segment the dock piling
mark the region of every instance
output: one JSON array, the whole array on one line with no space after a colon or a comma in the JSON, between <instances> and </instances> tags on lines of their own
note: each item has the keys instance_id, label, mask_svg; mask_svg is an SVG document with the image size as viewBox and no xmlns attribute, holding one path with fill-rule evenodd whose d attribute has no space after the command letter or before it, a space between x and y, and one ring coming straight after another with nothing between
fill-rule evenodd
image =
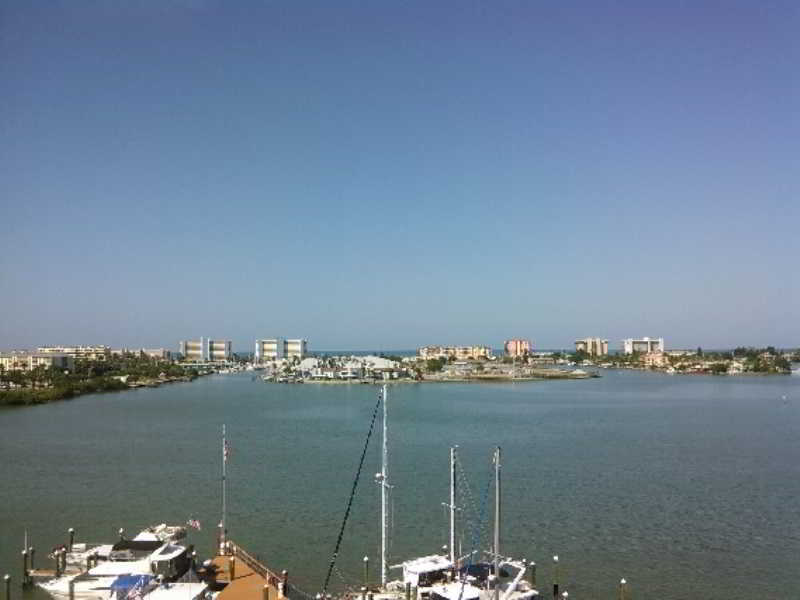
<instances>
[{"instance_id":1,"label":"dock piling","mask_svg":"<svg viewBox=\"0 0 800 600\"><path fill-rule=\"evenodd\" d=\"M35 569L34 561L35 553L35 549L32 545L29 549L30 565L30 569L33 570Z\"/></svg>"},{"instance_id":2,"label":"dock piling","mask_svg":"<svg viewBox=\"0 0 800 600\"><path fill-rule=\"evenodd\" d=\"M627 583L625 578L620 579L619 590L619 600L625 600L625 591L626 583Z\"/></svg>"},{"instance_id":3,"label":"dock piling","mask_svg":"<svg viewBox=\"0 0 800 600\"><path fill-rule=\"evenodd\" d=\"M24 588L27 584L29 576L28 565L28 554L26 549L23 549L21 553L22 554L23 562L22 584Z\"/></svg>"},{"instance_id":4,"label":"dock piling","mask_svg":"<svg viewBox=\"0 0 800 600\"><path fill-rule=\"evenodd\" d=\"M361 589L361 600L367 600L367 588L366 586L362 586Z\"/></svg>"},{"instance_id":5,"label":"dock piling","mask_svg":"<svg viewBox=\"0 0 800 600\"><path fill-rule=\"evenodd\" d=\"M535 588L536 586L536 563L532 560L529 566L530 568L530 582L532 587Z\"/></svg>"},{"instance_id":6,"label":"dock piling","mask_svg":"<svg viewBox=\"0 0 800 600\"><path fill-rule=\"evenodd\" d=\"M56 578L60 577L61 573L60 566L61 568L60 549L54 550L52 555L54 559L55 565L55 574Z\"/></svg>"},{"instance_id":7,"label":"dock piling","mask_svg":"<svg viewBox=\"0 0 800 600\"><path fill-rule=\"evenodd\" d=\"M235 577L235 558L234 556L230 556L228 564L229 568L229 581L233 581Z\"/></svg>"},{"instance_id":8,"label":"dock piling","mask_svg":"<svg viewBox=\"0 0 800 600\"><path fill-rule=\"evenodd\" d=\"M11 600L11 578L9 574L5 574L4 578L5 586L5 600Z\"/></svg>"},{"instance_id":9,"label":"dock piling","mask_svg":"<svg viewBox=\"0 0 800 600\"><path fill-rule=\"evenodd\" d=\"M68 583L69 595L69 600L75 600L74 585L74 579L70 579Z\"/></svg>"},{"instance_id":10,"label":"dock piling","mask_svg":"<svg viewBox=\"0 0 800 600\"><path fill-rule=\"evenodd\" d=\"M74 538L75 532L74 528L70 527L68 530L69 536L68 550L72 553L74 542Z\"/></svg>"},{"instance_id":11,"label":"dock piling","mask_svg":"<svg viewBox=\"0 0 800 600\"><path fill-rule=\"evenodd\" d=\"M368 588L369 568L369 559L368 555L363 557L364 571L364 586Z\"/></svg>"},{"instance_id":12,"label":"dock piling","mask_svg":"<svg viewBox=\"0 0 800 600\"><path fill-rule=\"evenodd\" d=\"M62 547L61 552L62 567L61 568L62 573L66 573L67 565L67 549Z\"/></svg>"},{"instance_id":13,"label":"dock piling","mask_svg":"<svg viewBox=\"0 0 800 600\"><path fill-rule=\"evenodd\" d=\"M406 582L405 585L405 600L411 600L411 586L410 582Z\"/></svg>"},{"instance_id":14,"label":"dock piling","mask_svg":"<svg viewBox=\"0 0 800 600\"><path fill-rule=\"evenodd\" d=\"M269 600L270 594L269 585L265 584L262 589L262 600Z\"/></svg>"}]
</instances>

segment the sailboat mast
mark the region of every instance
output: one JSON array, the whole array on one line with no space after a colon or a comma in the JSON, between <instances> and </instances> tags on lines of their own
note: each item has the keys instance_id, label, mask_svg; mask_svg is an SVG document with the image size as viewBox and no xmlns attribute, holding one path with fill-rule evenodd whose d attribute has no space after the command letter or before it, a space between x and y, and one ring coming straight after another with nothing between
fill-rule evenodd
<instances>
[{"instance_id":1,"label":"sailboat mast","mask_svg":"<svg viewBox=\"0 0 800 600\"><path fill-rule=\"evenodd\" d=\"M501 498L500 475L500 468L501 450L499 446L495 450L494 462L495 464L495 514L494 537L494 553L495 600L499 600L499 573L500 539L500 521L501 513L500 508Z\"/></svg>"},{"instance_id":2,"label":"sailboat mast","mask_svg":"<svg viewBox=\"0 0 800 600\"><path fill-rule=\"evenodd\" d=\"M388 471L388 453L387 430L387 387L384 383L382 390L383 410L383 433L382 454L381 477L381 528L382 532L381 541L381 585L385 588L387 581L387 555L388 517L387 505Z\"/></svg>"},{"instance_id":3,"label":"sailboat mast","mask_svg":"<svg viewBox=\"0 0 800 600\"><path fill-rule=\"evenodd\" d=\"M455 521L456 499L456 447L451 447L450 452L450 533L450 559L454 569L455 567L456 556L455 549Z\"/></svg>"},{"instance_id":4,"label":"sailboat mast","mask_svg":"<svg viewBox=\"0 0 800 600\"><path fill-rule=\"evenodd\" d=\"M222 514L220 538L221 553L224 554L224 550L226 543L226 475L227 451L226 432L225 423L222 427L222 448L223 452L222 469Z\"/></svg>"}]
</instances>

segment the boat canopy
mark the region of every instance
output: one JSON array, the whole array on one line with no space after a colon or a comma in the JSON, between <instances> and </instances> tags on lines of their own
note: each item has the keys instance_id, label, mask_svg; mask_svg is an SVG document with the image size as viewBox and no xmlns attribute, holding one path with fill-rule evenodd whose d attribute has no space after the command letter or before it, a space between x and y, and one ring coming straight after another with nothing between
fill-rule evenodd
<instances>
[{"instance_id":1,"label":"boat canopy","mask_svg":"<svg viewBox=\"0 0 800 600\"><path fill-rule=\"evenodd\" d=\"M420 577L430 573L434 573L446 570L451 568L453 564L448 558L440 555L430 555L421 557L402 563L403 571L403 578L405 583L409 583L413 586L420 586Z\"/></svg>"}]
</instances>

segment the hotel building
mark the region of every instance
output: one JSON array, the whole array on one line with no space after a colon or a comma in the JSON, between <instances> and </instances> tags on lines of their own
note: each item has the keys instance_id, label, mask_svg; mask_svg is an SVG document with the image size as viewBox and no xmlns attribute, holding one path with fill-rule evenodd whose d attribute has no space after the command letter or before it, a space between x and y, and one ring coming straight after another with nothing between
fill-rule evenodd
<instances>
[{"instance_id":1,"label":"hotel building","mask_svg":"<svg viewBox=\"0 0 800 600\"><path fill-rule=\"evenodd\" d=\"M38 353L57 354L64 354L78 360L107 361L111 355L111 350L108 346L102 345L95 345L93 346L49 346L39 347L37 350Z\"/></svg>"},{"instance_id":2,"label":"hotel building","mask_svg":"<svg viewBox=\"0 0 800 600\"><path fill-rule=\"evenodd\" d=\"M48 368L54 367L59 369L70 370L74 370L74 358L66 353L14 351L0 354L0 367L6 371L31 371L39 367Z\"/></svg>"},{"instance_id":3,"label":"hotel building","mask_svg":"<svg viewBox=\"0 0 800 600\"><path fill-rule=\"evenodd\" d=\"M608 355L608 340L605 340L598 337L590 337L575 341L575 352L583 352L591 356L604 356Z\"/></svg>"},{"instance_id":4,"label":"hotel building","mask_svg":"<svg viewBox=\"0 0 800 600\"><path fill-rule=\"evenodd\" d=\"M272 338L270 339L260 339L255 341L255 362L258 363L286 358L297 358L301 360L307 355L307 340L303 339L294 339Z\"/></svg>"},{"instance_id":5,"label":"hotel building","mask_svg":"<svg viewBox=\"0 0 800 600\"><path fill-rule=\"evenodd\" d=\"M623 340L623 354L660 352L664 352L665 348L664 342L664 338L654 338L644 337L640 339L636 339L630 338Z\"/></svg>"},{"instance_id":6,"label":"hotel building","mask_svg":"<svg viewBox=\"0 0 800 600\"><path fill-rule=\"evenodd\" d=\"M232 342L228 340L218 340L200 337L200 340L187 340L179 342L179 350L186 362L226 362L232 359Z\"/></svg>"},{"instance_id":7,"label":"hotel building","mask_svg":"<svg viewBox=\"0 0 800 600\"><path fill-rule=\"evenodd\" d=\"M439 358L455 358L456 360L477 359L487 359L491 358L492 354L491 348L484 346L474 346L429 346L418 348L418 355L424 360Z\"/></svg>"},{"instance_id":8,"label":"hotel building","mask_svg":"<svg viewBox=\"0 0 800 600\"><path fill-rule=\"evenodd\" d=\"M532 349L531 344L528 340L516 339L506 340L504 345L505 351L508 356L517 357L523 356L530 353Z\"/></svg>"}]
</instances>

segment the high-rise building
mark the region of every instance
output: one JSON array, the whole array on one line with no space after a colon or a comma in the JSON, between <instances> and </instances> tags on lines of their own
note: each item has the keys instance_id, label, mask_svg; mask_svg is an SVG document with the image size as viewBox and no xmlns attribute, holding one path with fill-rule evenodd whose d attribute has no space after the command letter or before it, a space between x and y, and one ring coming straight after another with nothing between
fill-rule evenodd
<instances>
[{"instance_id":1,"label":"high-rise building","mask_svg":"<svg viewBox=\"0 0 800 600\"><path fill-rule=\"evenodd\" d=\"M231 360L232 356L232 342L229 340L218 340L208 339L208 360L211 362L226 362Z\"/></svg>"},{"instance_id":2,"label":"high-rise building","mask_svg":"<svg viewBox=\"0 0 800 600\"><path fill-rule=\"evenodd\" d=\"M260 339L255 341L255 361L258 363L285 358L297 358L301 360L307 355L307 340L303 339L294 339L272 338L270 339Z\"/></svg>"},{"instance_id":3,"label":"high-rise building","mask_svg":"<svg viewBox=\"0 0 800 600\"><path fill-rule=\"evenodd\" d=\"M288 358L297 358L301 360L307 355L307 340L303 339L287 339L285 342L285 353Z\"/></svg>"},{"instance_id":4,"label":"high-rise building","mask_svg":"<svg viewBox=\"0 0 800 600\"><path fill-rule=\"evenodd\" d=\"M664 352L665 349L664 338L656 338L642 337L644 338L638 339L630 338L623 340L623 350L624 354L660 352Z\"/></svg>"},{"instance_id":5,"label":"high-rise building","mask_svg":"<svg viewBox=\"0 0 800 600\"><path fill-rule=\"evenodd\" d=\"M218 340L202 337L198 340L190 340L180 341L179 346L179 350L186 362L226 362L232 359L232 342L228 340Z\"/></svg>"},{"instance_id":6,"label":"high-rise building","mask_svg":"<svg viewBox=\"0 0 800 600\"><path fill-rule=\"evenodd\" d=\"M591 356L603 356L608 355L608 340L605 340L598 337L590 337L575 341L575 348L576 352L583 352Z\"/></svg>"},{"instance_id":7,"label":"high-rise building","mask_svg":"<svg viewBox=\"0 0 800 600\"><path fill-rule=\"evenodd\" d=\"M530 341L521 339L512 339L505 342L504 346L506 354L513 357L523 356L530 353L532 349Z\"/></svg>"}]
</instances>

